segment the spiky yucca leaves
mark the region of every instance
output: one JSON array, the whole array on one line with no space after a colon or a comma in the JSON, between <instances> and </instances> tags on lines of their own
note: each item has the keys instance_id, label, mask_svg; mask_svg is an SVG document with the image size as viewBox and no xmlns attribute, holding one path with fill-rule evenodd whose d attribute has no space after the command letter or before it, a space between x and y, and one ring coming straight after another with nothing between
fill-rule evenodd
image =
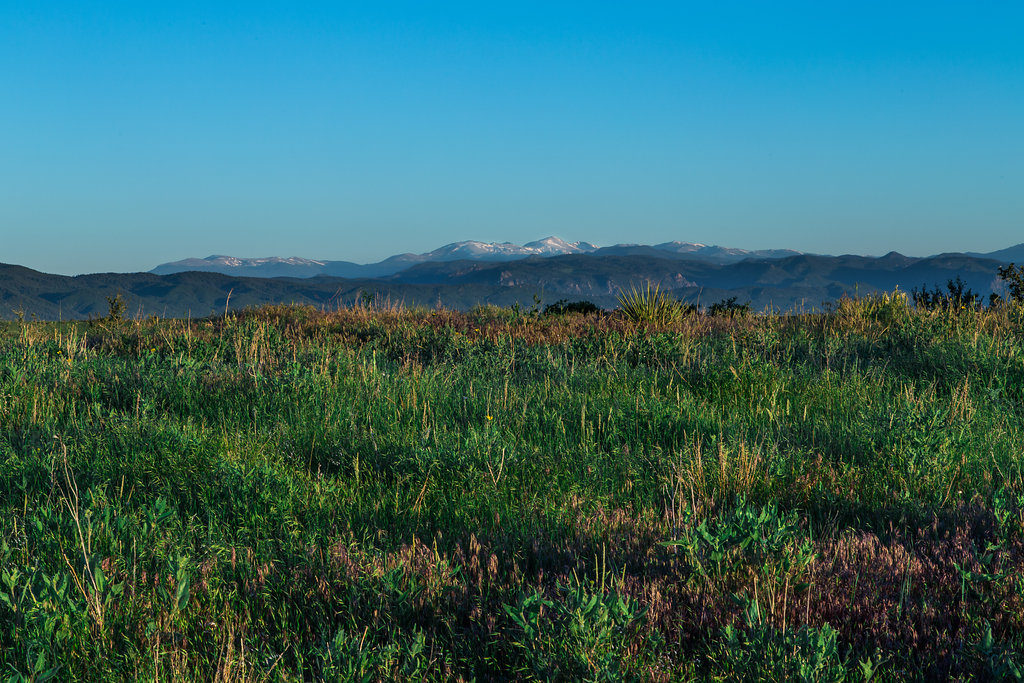
<instances>
[{"instance_id":1,"label":"spiky yucca leaves","mask_svg":"<svg viewBox=\"0 0 1024 683\"><path fill-rule=\"evenodd\" d=\"M627 318L636 322L657 325L666 325L676 322L682 317L686 310L683 305L666 291L661 290L660 286L647 282L646 286L641 288L634 285L627 291L623 290L618 297L619 307Z\"/></svg>"}]
</instances>

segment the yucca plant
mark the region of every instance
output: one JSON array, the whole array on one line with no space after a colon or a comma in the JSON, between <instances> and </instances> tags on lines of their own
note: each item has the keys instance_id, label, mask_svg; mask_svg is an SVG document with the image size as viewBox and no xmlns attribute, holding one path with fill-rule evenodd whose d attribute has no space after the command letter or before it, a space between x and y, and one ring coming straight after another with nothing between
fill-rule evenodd
<instances>
[{"instance_id":1,"label":"yucca plant","mask_svg":"<svg viewBox=\"0 0 1024 683\"><path fill-rule=\"evenodd\" d=\"M645 287L631 286L629 291L622 290L618 297L618 304L623 313L628 319L636 322L661 325L673 323L681 318L685 310L682 304L667 292L660 289L660 285L653 285L648 281Z\"/></svg>"}]
</instances>

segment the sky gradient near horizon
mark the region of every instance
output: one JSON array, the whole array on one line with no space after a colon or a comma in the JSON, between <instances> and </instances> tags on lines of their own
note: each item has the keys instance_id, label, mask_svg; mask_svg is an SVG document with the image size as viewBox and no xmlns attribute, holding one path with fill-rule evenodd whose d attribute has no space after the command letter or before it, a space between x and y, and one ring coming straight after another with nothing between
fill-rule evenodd
<instances>
[{"instance_id":1,"label":"sky gradient near horizon","mask_svg":"<svg viewBox=\"0 0 1024 683\"><path fill-rule=\"evenodd\" d=\"M146 270L162 262L209 254L298 256L366 262L463 239L524 242L551 235L601 244L682 240L749 248L788 248L821 253L989 251L1024 241L1024 5L1016 2L846 3L504 3L83 3L60 0L49 3L4 3L0 22L0 261L58 273Z\"/></svg>"}]
</instances>

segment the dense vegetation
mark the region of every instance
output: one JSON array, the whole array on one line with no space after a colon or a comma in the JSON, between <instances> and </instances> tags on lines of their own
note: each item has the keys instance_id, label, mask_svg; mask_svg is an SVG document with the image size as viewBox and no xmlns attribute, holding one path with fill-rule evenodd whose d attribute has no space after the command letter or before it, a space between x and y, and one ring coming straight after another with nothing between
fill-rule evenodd
<instances>
[{"instance_id":1,"label":"dense vegetation","mask_svg":"<svg viewBox=\"0 0 1024 683\"><path fill-rule=\"evenodd\" d=\"M652 327L618 315L478 309L474 311L266 308L201 321L145 320L10 324L0 330L0 673L4 678L246 680L346 679L834 680L1015 677L1024 669L1024 309L1017 305L914 308L898 295L844 302L821 315L759 316L733 310L714 316L689 312Z\"/></svg>"}]
</instances>

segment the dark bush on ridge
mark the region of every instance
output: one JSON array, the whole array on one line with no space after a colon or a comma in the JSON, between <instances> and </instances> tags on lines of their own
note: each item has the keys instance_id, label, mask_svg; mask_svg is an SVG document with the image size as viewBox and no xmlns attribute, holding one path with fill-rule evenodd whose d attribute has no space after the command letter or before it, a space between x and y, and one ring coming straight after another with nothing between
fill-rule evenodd
<instances>
[{"instance_id":1,"label":"dark bush on ridge","mask_svg":"<svg viewBox=\"0 0 1024 683\"><path fill-rule=\"evenodd\" d=\"M1024 303L1024 266L1016 266L1013 262L1007 266L998 268L998 272L1000 279L1004 282L1011 301L1018 303ZM999 295L993 295L994 298Z\"/></svg>"},{"instance_id":2,"label":"dark bush on ridge","mask_svg":"<svg viewBox=\"0 0 1024 683\"><path fill-rule=\"evenodd\" d=\"M713 304L707 310L708 315L715 316L741 316L750 313L750 302L739 304L736 296L734 296Z\"/></svg>"},{"instance_id":3,"label":"dark bush on ridge","mask_svg":"<svg viewBox=\"0 0 1024 683\"><path fill-rule=\"evenodd\" d=\"M588 314L599 314L603 312L601 308L589 301L585 300L570 302L566 299L563 299L548 305L544 309L542 315L546 316L551 315L561 315L573 313Z\"/></svg>"},{"instance_id":4,"label":"dark bush on ridge","mask_svg":"<svg viewBox=\"0 0 1024 683\"><path fill-rule=\"evenodd\" d=\"M930 292L925 284L919 289L912 290L911 297L916 307L927 310L943 309L948 310L957 310L965 308L979 308L981 304L980 296L968 287L960 276L947 282L945 292L936 285Z\"/></svg>"}]
</instances>

